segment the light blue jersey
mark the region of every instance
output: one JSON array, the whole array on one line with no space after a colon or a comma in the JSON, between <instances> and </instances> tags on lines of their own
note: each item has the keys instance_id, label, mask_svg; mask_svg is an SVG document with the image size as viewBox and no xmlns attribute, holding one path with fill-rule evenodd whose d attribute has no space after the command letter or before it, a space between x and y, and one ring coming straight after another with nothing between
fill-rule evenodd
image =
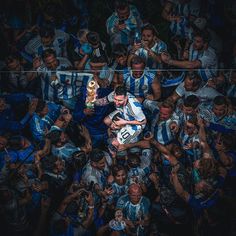
<instances>
[{"instance_id":1,"label":"light blue jersey","mask_svg":"<svg viewBox=\"0 0 236 236\"><path fill-rule=\"evenodd\" d=\"M42 56L44 50L48 49L52 48L51 49L55 50L57 58L58 57L67 57L67 54L66 45L69 40L69 36L68 34L64 32L59 30L55 30L55 38L53 42L52 41L52 45L45 47L42 43L40 36L37 36L28 42L28 43L25 47L25 49L26 53L32 56L39 55L37 56Z\"/></svg>"},{"instance_id":2,"label":"light blue jersey","mask_svg":"<svg viewBox=\"0 0 236 236\"><path fill-rule=\"evenodd\" d=\"M123 76L124 80L124 83L128 91L132 94L137 97L146 97L147 95L152 93L152 84L154 80L155 76L155 74L147 71L144 71L144 72L140 79L139 77L138 79L133 77L132 75L132 71L131 70L126 73L125 72Z\"/></svg>"},{"instance_id":3,"label":"light blue jersey","mask_svg":"<svg viewBox=\"0 0 236 236\"><path fill-rule=\"evenodd\" d=\"M196 50L193 48L193 44L191 44L189 51L189 61L193 61L197 60L201 62L201 68L199 69L199 73L203 81L206 82L210 79L216 77L217 73L218 63L217 57L214 49L210 47L209 46L206 50L200 51L201 50Z\"/></svg>"},{"instance_id":4,"label":"light blue jersey","mask_svg":"<svg viewBox=\"0 0 236 236\"><path fill-rule=\"evenodd\" d=\"M41 67L36 70L40 73L41 81L41 87L42 91L43 99L49 101L56 101L64 94L69 94L63 91L66 90L66 87L61 84L58 83L58 81L53 81L51 78L51 77L56 75L56 71L64 70L72 66L70 62L65 58L57 58L57 59L59 62L59 64L55 71L52 71L48 69L45 67Z\"/></svg>"},{"instance_id":5,"label":"light blue jersey","mask_svg":"<svg viewBox=\"0 0 236 236\"><path fill-rule=\"evenodd\" d=\"M139 32L141 27L142 27L142 22L139 14L137 8L131 5L130 6L130 14L128 18L124 23L125 23L126 27L124 30L120 31L117 30L115 26L119 22L119 18L116 12L111 15L107 20L106 25L108 35L109 33L111 44L113 45L119 43L121 43L128 46L133 43L135 34L135 32Z\"/></svg>"},{"instance_id":6,"label":"light blue jersey","mask_svg":"<svg viewBox=\"0 0 236 236\"><path fill-rule=\"evenodd\" d=\"M175 134L171 131L170 126L171 123L174 122L177 124L179 124L179 119L177 115L175 114L171 115L173 116L167 120L161 121L159 123L159 113L156 117L156 118L153 119L152 124L151 130L154 135L154 138L160 143L164 145L168 145L169 144L176 139Z\"/></svg>"},{"instance_id":7,"label":"light blue jersey","mask_svg":"<svg viewBox=\"0 0 236 236\"><path fill-rule=\"evenodd\" d=\"M162 68L162 64L158 63L157 61L153 60L153 58L148 56L148 52L147 50L143 48L139 48L135 53L136 55L140 56L146 60L146 66L151 69L155 69L159 68L160 69ZM160 55L162 52L167 51L167 46L163 41L159 40L159 41L154 44L154 45L150 50L154 52L155 54Z\"/></svg>"}]
</instances>

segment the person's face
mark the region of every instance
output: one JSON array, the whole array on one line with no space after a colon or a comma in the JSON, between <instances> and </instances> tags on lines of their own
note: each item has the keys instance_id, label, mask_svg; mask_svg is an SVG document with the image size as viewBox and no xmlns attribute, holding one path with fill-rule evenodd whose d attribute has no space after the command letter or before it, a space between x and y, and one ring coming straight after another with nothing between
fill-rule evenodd
<instances>
[{"instance_id":1,"label":"person's face","mask_svg":"<svg viewBox=\"0 0 236 236\"><path fill-rule=\"evenodd\" d=\"M96 163L96 168L100 170L104 170L105 166L105 157L103 157L100 161Z\"/></svg>"},{"instance_id":2,"label":"person's face","mask_svg":"<svg viewBox=\"0 0 236 236\"><path fill-rule=\"evenodd\" d=\"M221 116L225 115L225 114L227 110L227 105L223 104L224 105L216 105L214 104L213 108L213 112L217 117L221 117Z\"/></svg>"},{"instance_id":3,"label":"person's face","mask_svg":"<svg viewBox=\"0 0 236 236\"><path fill-rule=\"evenodd\" d=\"M118 9L117 12L118 16L120 20L127 20L128 19L130 14L130 10L128 6L123 9Z\"/></svg>"},{"instance_id":4,"label":"person's face","mask_svg":"<svg viewBox=\"0 0 236 236\"><path fill-rule=\"evenodd\" d=\"M182 157L183 153L180 147L176 145L172 148L173 155L177 158L178 158Z\"/></svg>"},{"instance_id":5,"label":"person's face","mask_svg":"<svg viewBox=\"0 0 236 236\"><path fill-rule=\"evenodd\" d=\"M115 176L114 175L115 182L119 184L120 185L124 185L126 181L126 176L127 178L126 172L124 170L120 170L120 172L119 170Z\"/></svg>"},{"instance_id":6,"label":"person's face","mask_svg":"<svg viewBox=\"0 0 236 236\"><path fill-rule=\"evenodd\" d=\"M172 112L171 108L169 108L161 107L160 109L160 113L159 118L161 121L168 120L171 116Z\"/></svg>"},{"instance_id":7,"label":"person's face","mask_svg":"<svg viewBox=\"0 0 236 236\"><path fill-rule=\"evenodd\" d=\"M190 122L186 121L184 127L185 134L186 132L189 136L190 135L194 134L196 128L195 125Z\"/></svg>"},{"instance_id":8,"label":"person's face","mask_svg":"<svg viewBox=\"0 0 236 236\"><path fill-rule=\"evenodd\" d=\"M45 60L45 64L48 69L52 70L56 70L56 69L58 66L58 61L54 55L50 55L46 57Z\"/></svg>"},{"instance_id":9,"label":"person's face","mask_svg":"<svg viewBox=\"0 0 236 236\"><path fill-rule=\"evenodd\" d=\"M44 46L46 46L44 47L50 46L54 39L55 38L48 36L50 37L41 37L41 41L43 45Z\"/></svg>"},{"instance_id":10,"label":"person's face","mask_svg":"<svg viewBox=\"0 0 236 236\"><path fill-rule=\"evenodd\" d=\"M202 50L204 47L204 42L202 38L198 36L197 35L194 39L193 46L194 50Z\"/></svg>"},{"instance_id":11,"label":"person's face","mask_svg":"<svg viewBox=\"0 0 236 236\"><path fill-rule=\"evenodd\" d=\"M15 59L14 60L8 63L7 66L8 70L15 71L20 71L21 69L21 68L19 60Z\"/></svg>"},{"instance_id":12,"label":"person's face","mask_svg":"<svg viewBox=\"0 0 236 236\"><path fill-rule=\"evenodd\" d=\"M6 108L6 104L5 100L0 98L0 112L4 111Z\"/></svg>"},{"instance_id":13,"label":"person's face","mask_svg":"<svg viewBox=\"0 0 236 236\"><path fill-rule=\"evenodd\" d=\"M114 103L117 108L125 106L125 105L127 102L128 97L124 95L114 95Z\"/></svg>"},{"instance_id":14,"label":"person's face","mask_svg":"<svg viewBox=\"0 0 236 236\"><path fill-rule=\"evenodd\" d=\"M142 192L140 188L136 189L132 189L132 187L129 192L129 194L130 200L132 204L138 204L142 196Z\"/></svg>"},{"instance_id":15,"label":"person's face","mask_svg":"<svg viewBox=\"0 0 236 236\"><path fill-rule=\"evenodd\" d=\"M144 72L145 65L142 63L140 64L133 64L132 67L132 76L136 79L137 79L141 78Z\"/></svg>"},{"instance_id":16,"label":"person's face","mask_svg":"<svg viewBox=\"0 0 236 236\"><path fill-rule=\"evenodd\" d=\"M195 114L195 110L191 107L188 107L183 105L182 110L185 115L190 115Z\"/></svg>"},{"instance_id":17,"label":"person's face","mask_svg":"<svg viewBox=\"0 0 236 236\"><path fill-rule=\"evenodd\" d=\"M60 146L65 144L66 142L67 144L68 136L63 132L62 131L60 138L60 140L58 144Z\"/></svg>"},{"instance_id":18,"label":"person's face","mask_svg":"<svg viewBox=\"0 0 236 236\"><path fill-rule=\"evenodd\" d=\"M63 160L59 159L55 162L55 168L58 172L62 172L64 170L65 166Z\"/></svg>"},{"instance_id":19,"label":"person's face","mask_svg":"<svg viewBox=\"0 0 236 236\"><path fill-rule=\"evenodd\" d=\"M185 80L184 81L184 87L186 91L192 91L194 88L193 84L193 80L192 80L187 76Z\"/></svg>"},{"instance_id":20,"label":"person's face","mask_svg":"<svg viewBox=\"0 0 236 236\"><path fill-rule=\"evenodd\" d=\"M116 56L115 61L116 59L117 64L121 65L122 66L126 66L127 64L127 55L119 55L121 56Z\"/></svg>"},{"instance_id":21,"label":"person's face","mask_svg":"<svg viewBox=\"0 0 236 236\"><path fill-rule=\"evenodd\" d=\"M152 30L143 30L142 35L142 39L148 47L152 46L154 42L154 36Z\"/></svg>"}]
</instances>

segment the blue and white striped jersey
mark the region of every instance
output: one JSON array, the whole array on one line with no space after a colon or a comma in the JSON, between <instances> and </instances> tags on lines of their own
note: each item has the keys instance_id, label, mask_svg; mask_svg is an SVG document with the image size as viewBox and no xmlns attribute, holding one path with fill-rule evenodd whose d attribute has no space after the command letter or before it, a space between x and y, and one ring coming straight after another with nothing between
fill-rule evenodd
<instances>
[{"instance_id":1,"label":"blue and white striped jersey","mask_svg":"<svg viewBox=\"0 0 236 236\"><path fill-rule=\"evenodd\" d=\"M220 93L211 87L208 87L206 84L202 87L201 87L195 91L187 91L184 86L184 82L180 84L179 84L175 91L181 98L187 97L191 95L193 95L197 96L200 100L202 102L207 102L211 101L217 96L221 95Z\"/></svg>"},{"instance_id":2,"label":"blue and white striped jersey","mask_svg":"<svg viewBox=\"0 0 236 236\"><path fill-rule=\"evenodd\" d=\"M200 148L196 148L186 149L183 148L189 144L194 143L200 143L199 136L198 134L193 134L195 135L190 136L182 129L179 136L179 140L181 145L184 150L184 151L187 155L192 157L194 162L196 160L197 160L201 158L201 152Z\"/></svg>"},{"instance_id":3,"label":"blue and white striped jersey","mask_svg":"<svg viewBox=\"0 0 236 236\"><path fill-rule=\"evenodd\" d=\"M161 121L159 121L159 112L156 117L153 119L151 127L151 131L154 135L154 138L160 143L164 145L168 145L169 144L176 139L175 134L174 135L170 128L170 124L173 122L177 123L179 126L179 117L174 113L173 112L172 117L167 120Z\"/></svg>"},{"instance_id":4,"label":"blue and white striped jersey","mask_svg":"<svg viewBox=\"0 0 236 236\"><path fill-rule=\"evenodd\" d=\"M141 122L142 121L146 119L146 118L143 112L141 103L135 98L132 94L128 93L128 100L126 105L122 107L117 107L116 110L120 112L125 120L136 120ZM107 100L110 102L113 102L114 100L114 91L107 96Z\"/></svg>"},{"instance_id":5,"label":"blue and white striped jersey","mask_svg":"<svg viewBox=\"0 0 236 236\"><path fill-rule=\"evenodd\" d=\"M127 20L125 20L126 27L124 30L120 31L116 30L115 25L119 22L119 18L116 12L115 12L108 18L106 23L107 33L109 34L111 43L113 45L119 43L121 43L127 45L127 46L133 43L135 32L139 31L142 26L142 21L140 17L139 13L136 7L131 5L130 6L130 14Z\"/></svg>"},{"instance_id":6,"label":"blue and white striped jersey","mask_svg":"<svg viewBox=\"0 0 236 236\"><path fill-rule=\"evenodd\" d=\"M69 34L59 30L55 30L55 38L52 44L52 45L46 47L42 44L41 39L39 35L34 38L28 42L25 48L26 53L27 53L32 56L39 55L37 56L42 56L43 51L50 48L55 50L56 52L56 56L59 57L65 57L67 56L67 52L66 45L69 40Z\"/></svg>"},{"instance_id":7,"label":"blue and white striped jersey","mask_svg":"<svg viewBox=\"0 0 236 236\"><path fill-rule=\"evenodd\" d=\"M149 199L143 196L141 198L139 203L134 205L130 200L129 195L127 194L122 196L121 196L118 201L116 207L117 209L121 209L123 213L125 218L132 221L138 221L142 219L143 220L149 213L150 206L150 202Z\"/></svg>"},{"instance_id":8,"label":"blue and white striped jersey","mask_svg":"<svg viewBox=\"0 0 236 236\"><path fill-rule=\"evenodd\" d=\"M75 152L80 151L80 148L75 146L72 142L68 142L66 143L62 146L60 147L56 147L58 146L53 145L51 151L53 155L61 158L64 160L66 160L72 157L72 156Z\"/></svg>"},{"instance_id":9,"label":"blue and white striped jersey","mask_svg":"<svg viewBox=\"0 0 236 236\"><path fill-rule=\"evenodd\" d=\"M36 113L34 113L31 120L30 121L30 129L34 140L38 141L42 141L44 138L45 133L47 129L49 130L54 123L55 121L58 117L60 113L61 106L58 105L54 103L47 103L49 111L47 115L45 117L41 117Z\"/></svg>"},{"instance_id":10,"label":"blue and white striped jersey","mask_svg":"<svg viewBox=\"0 0 236 236\"><path fill-rule=\"evenodd\" d=\"M201 117L205 120L211 124L213 124L224 127L224 128L236 131L236 112L233 112L229 114L224 115L220 117L215 115L213 111L213 105L211 104L201 104L199 107L199 112Z\"/></svg>"},{"instance_id":11,"label":"blue and white striped jersey","mask_svg":"<svg viewBox=\"0 0 236 236\"><path fill-rule=\"evenodd\" d=\"M81 89L84 85L86 88L88 81L90 81L93 77L93 75L88 73L83 73L64 71L58 71L57 70L56 75L58 79L58 84L59 84L57 92L58 94L58 98L62 100L66 100L74 97L80 94L81 93Z\"/></svg>"},{"instance_id":12,"label":"blue and white striped jersey","mask_svg":"<svg viewBox=\"0 0 236 236\"><path fill-rule=\"evenodd\" d=\"M211 78L212 78L216 77L218 65L218 60L214 49L210 47L209 47L205 50L204 51L194 50L193 45L192 43L189 50L189 61L193 61L198 60L201 62L201 68L199 69L199 73L204 82L206 82Z\"/></svg>"},{"instance_id":13,"label":"blue and white striped jersey","mask_svg":"<svg viewBox=\"0 0 236 236\"><path fill-rule=\"evenodd\" d=\"M148 56L148 52L147 50L143 48L139 48L135 53L136 55L140 56L146 60L146 66L151 69L155 69L160 68L158 69L162 68L162 64L159 63L154 60L153 59L153 58ZM163 41L159 40L159 41L154 44L154 45L150 50L159 55L160 54L164 51L167 51L167 46Z\"/></svg>"},{"instance_id":14,"label":"blue and white striped jersey","mask_svg":"<svg viewBox=\"0 0 236 236\"><path fill-rule=\"evenodd\" d=\"M38 68L37 70L40 74L41 78L41 85L43 97L44 100L53 101L57 101L58 97L59 99L59 93L61 97L63 93L64 96L68 96L68 93L70 93L70 91L67 91L65 86L63 86L56 81L52 81L51 78L54 75L56 75L56 71L64 70L72 66L70 62L65 58L60 58L60 57L56 59L59 61L59 64L55 71L52 71L46 68L45 66L43 67ZM65 88L65 92L64 90Z\"/></svg>"},{"instance_id":15,"label":"blue and white striped jersey","mask_svg":"<svg viewBox=\"0 0 236 236\"><path fill-rule=\"evenodd\" d=\"M124 84L129 92L135 96L138 97L146 97L147 95L152 93L152 84L154 80L155 76L155 74L151 72L145 71L144 72L141 78L134 78L132 75L132 70L130 70L123 74L123 76Z\"/></svg>"}]
</instances>

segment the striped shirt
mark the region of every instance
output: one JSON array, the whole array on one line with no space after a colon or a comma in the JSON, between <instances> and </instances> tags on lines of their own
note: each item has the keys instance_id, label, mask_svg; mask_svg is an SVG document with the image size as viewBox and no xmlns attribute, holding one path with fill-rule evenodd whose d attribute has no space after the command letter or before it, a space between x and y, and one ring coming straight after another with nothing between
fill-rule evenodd
<instances>
[{"instance_id":1,"label":"striped shirt","mask_svg":"<svg viewBox=\"0 0 236 236\"><path fill-rule=\"evenodd\" d=\"M49 130L56 120L60 113L60 106L53 103L48 103L49 112L48 113L45 117L41 117L36 113L34 113L30 122L30 129L34 140L38 141L42 141L44 138L45 133L47 129Z\"/></svg>"},{"instance_id":2,"label":"striped shirt","mask_svg":"<svg viewBox=\"0 0 236 236\"><path fill-rule=\"evenodd\" d=\"M201 50L196 50L193 48L193 44L191 44L189 51L189 61L193 61L197 60L201 62L201 68L199 69L199 73L204 82L206 82L211 78L217 77L216 76L216 74L218 66L218 60L214 49L210 47L209 46L206 50L200 51Z\"/></svg>"},{"instance_id":3,"label":"striped shirt","mask_svg":"<svg viewBox=\"0 0 236 236\"><path fill-rule=\"evenodd\" d=\"M132 75L132 71L130 70L123 74L124 83L128 91L135 96L140 97L146 97L147 95L152 93L152 84L154 80L156 74L146 71L145 70L141 78L134 78Z\"/></svg>"},{"instance_id":4,"label":"striped shirt","mask_svg":"<svg viewBox=\"0 0 236 236\"><path fill-rule=\"evenodd\" d=\"M65 58L57 58L57 59L59 62L58 66L55 71L52 71L48 69L44 66L37 69L40 74L41 78L41 86L43 97L44 100L51 101L57 101L59 97L66 96L68 96L68 94L70 91L68 92L66 86L62 86L56 79L56 81L52 81L51 78L53 75L56 75L56 71L58 71L67 69L67 68L72 66L70 62Z\"/></svg>"},{"instance_id":5,"label":"striped shirt","mask_svg":"<svg viewBox=\"0 0 236 236\"><path fill-rule=\"evenodd\" d=\"M37 55L42 56L43 51L50 48L54 49L57 57L65 57L67 56L67 52L66 45L69 40L69 36L68 34L64 32L59 30L55 30L55 36L54 41L53 41L51 46L47 46L45 47L42 43L41 38L39 35L34 38L28 42L25 48L26 53L32 56L33 56Z\"/></svg>"},{"instance_id":6,"label":"striped shirt","mask_svg":"<svg viewBox=\"0 0 236 236\"><path fill-rule=\"evenodd\" d=\"M213 111L213 105L205 104L203 104L199 106L200 112L201 117L205 120L211 124L216 125L213 127L217 130L218 128L220 132L221 127L224 127L226 132L231 130L236 131L236 112L230 113L232 114L227 114L220 117L215 115ZM209 127L210 129L212 128L210 127Z\"/></svg>"},{"instance_id":7,"label":"striped shirt","mask_svg":"<svg viewBox=\"0 0 236 236\"><path fill-rule=\"evenodd\" d=\"M140 103L132 94L128 93L128 100L126 105L122 107L117 107L116 110L120 112L125 120L129 120L131 121L136 120L141 122L141 121L145 120L146 117L145 116L142 109L142 105ZM107 100L110 102L113 102L114 100L114 91L107 96ZM143 127L146 125L142 125Z\"/></svg>"},{"instance_id":8,"label":"striped shirt","mask_svg":"<svg viewBox=\"0 0 236 236\"><path fill-rule=\"evenodd\" d=\"M170 126L171 123L174 122L178 124L179 126L179 118L174 112L172 116L172 117L167 120L161 121L159 123L159 114L153 119L151 127L151 131L154 135L154 138L160 143L164 145L168 145L169 144L176 139L175 134L171 131Z\"/></svg>"},{"instance_id":9,"label":"striped shirt","mask_svg":"<svg viewBox=\"0 0 236 236\"><path fill-rule=\"evenodd\" d=\"M151 57L148 56L148 52L147 50L143 48L139 48L135 53L137 55L143 57L146 61L146 66L151 69L155 69L160 68L158 69L162 68L162 65L156 61ZM154 52L156 54L160 55L163 51L167 51L167 46L163 41L159 40L159 41L154 44L154 45L150 50Z\"/></svg>"},{"instance_id":10,"label":"striped shirt","mask_svg":"<svg viewBox=\"0 0 236 236\"><path fill-rule=\"evenodd\" d=\"M81 89L83 86L87 86L88 81L90 81L93 77L93 75L88 73L81 73L65 71L58 71L57 70L56 75L58 79L59 88L57 92L58 98L62 100L66 100L74 97L79 95L81 93Z\"/></svg>"},{"instance_id":11,"label":"striped shirt","mask_svg":"<svg viewBox=\"0 0 236 236\"><path fill-rule=\"evenodd\" d=\"M141 27L142 27L142 22L138 11L135 6L130 5L130 13L129 17L125 21L126 28L121 31L116 30L116 25L119 21L119 18L117 13L115 12L108 18L106 24L107 32L110 36L110 40L112 45L119 43L121 43L127 45L127 46L133 43L135 34L135 32L139 32Z\"/></svg>"}]
</instances>

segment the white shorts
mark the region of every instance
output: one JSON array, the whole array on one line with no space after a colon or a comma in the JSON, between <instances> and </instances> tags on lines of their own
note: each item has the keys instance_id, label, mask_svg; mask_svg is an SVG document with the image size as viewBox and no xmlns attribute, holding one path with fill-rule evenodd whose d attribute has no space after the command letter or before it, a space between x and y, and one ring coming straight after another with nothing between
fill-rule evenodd
<instances>
[{"instance_id":1,"label":"white shorts","mask_svg":"<svg viewBox=\"0 0 236 236\"><path fill-rule=\"evenodd\" d=\"M138 141L138 137L139 135L142 131L143 130L141 125L127 125L120 129L117 135L117 139L120 144L134 143Z\"/></svg>"},{"instance_id":2,"label":"white shorts","mask_svg":"<svg viewBox=\"0 0 236 236\"><path fill-rule=\"evenodd\" d=\"M120 144L134 143L138 141L138 137L139 135L142 131L145 126L141 125L125 125L125 126L121 128L121 129L117 131L117 139ZM118 113L121 113L117 110L111 113L110 113L108 117L111 119Z\"/></svg>"}]
</instances>

